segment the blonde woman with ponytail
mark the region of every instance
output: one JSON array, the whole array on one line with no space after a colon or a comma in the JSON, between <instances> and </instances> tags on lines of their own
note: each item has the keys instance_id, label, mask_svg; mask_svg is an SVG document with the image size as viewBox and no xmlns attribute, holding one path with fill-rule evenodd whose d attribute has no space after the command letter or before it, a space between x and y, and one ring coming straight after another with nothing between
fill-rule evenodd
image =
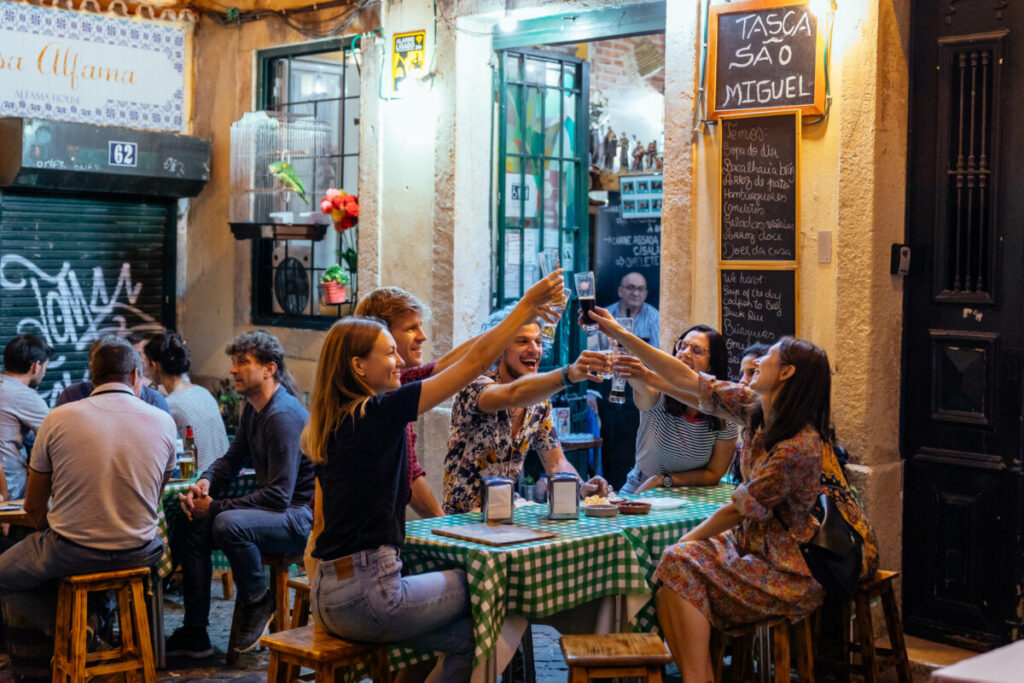
<instances>
[{"instance_id":1,"label":"blonde woman with ponytail","mask_svg":"<svg viewBox=\"0 0 1024 683\"><path fill-rule=\"evenodd\" d=\"M419 650L444 653L441 681L469 681L472 668L474 640L465 572L452 570L402 577L400 554L405 535L405 508L410 496L407 468L405 426L459 391L489 368L520 326L538 316L550 317L547 305L562 291L561 269L534 285L504 321L478 338L461 359L425 380L401 385L399 376L404 363L386 326L374 319L347 318L334 323L321 351L310 409L310 420L302 435L302 448L315 464L317 479L313 532L315 565L309 563L314 620L327 630L346 639L369 642L396 642Z\"/></svg>"}]
</instances>

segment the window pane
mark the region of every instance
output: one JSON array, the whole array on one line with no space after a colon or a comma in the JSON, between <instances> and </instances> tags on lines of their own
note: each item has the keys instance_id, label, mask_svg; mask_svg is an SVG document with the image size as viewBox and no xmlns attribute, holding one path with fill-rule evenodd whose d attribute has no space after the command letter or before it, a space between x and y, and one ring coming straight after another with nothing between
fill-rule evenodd
<instances>
[{"instance_id":1,"label":"window pane","mask_svg":"<svg viewBox=\"0 0 1024 683\"><path fill-rule=\"evenodd\" d=\"M344 157L343 168L343 174L342 183L346 192L354 195L358 194L358 157L354 156Z\"/></svg>"},{"instance_id":2,"label":"window pane","mask_svg":"<svg viewBox=\"0 0 1024 683\"><path fill-rule=\"evenodd\" d=\"M533 59L526 59L526 82L531 83L544 83L545 67L545 62Z\"/></svg>"},{"instance_id":3,"label":"window pane","mask_svg":"<svg viewBox=\"0 0 1024 683\"><path fill-rule=\"evenodd\" d=\"M561 162L555 161L545 161L543 211L544 229L557 227L559 223L561 192L561 177L560 168Z\"/></svg>"},{"instance_id":4,"label":"window pane","mask_svg":"<svg viewBox=\"0 0 1024 683\"><path fill-rule=\"evenodd\" d=\"M562 98L560 90L550 89L544 91L544 115L545 149L545 156L561 156L561 148L559 139L561 131L561 110Z\"/></svg>"},{"instance_id":5,"label":"window pane","mask_svg":"<svg viewBox=\"0 0 1024 683\"><path fill-rule=\"evenodd\" d=\"M567 64L563 66L562 81L562 87L568 89L575 89L575 74L578 67L571 64Z\"/></svg>"},{"instance_id":6,"label":"window pane","mask_svg":"<svg viewBox=\"0 0 1024 683\"><path fill-rule=\"evenodd\" d=\"M344 125L343 129L344 143L344 148L343 152L346 154L357 154L359 150L359 117L358 100L346 100L344 108Z\"/></svg>"},{"instance_id":7,"label":"window pane","mask_svg":"<svg viewBox=\"0 0 1024 683\"><path fill-rule=\"evenodd\" d=\"M506 56L506 61L505 65L507 74L506 78L510 81L520 81L522 77L522 58L517 55Z\"/></svg>"},{"instance_id":8,"label":"window pane","mask_svg":"<svg viewBox=\"0 0 1024 683\"><path fill-rule=\"evenodd\" d=\"M541 116L542 98L540 89L528 86L526 96L526 108L524 122L526 126L527 144L525 153L541 157L544 153L544 146L543 123Z\"/></svg>"},{"instance_id":9,"label":"window pane","mask_svg":"<svg viewBox=\"0 0 1024 683\"><path fill-rule=\"evenodd\" d=\"M565 115L563 136L564 140L562 151L562 157L572 157L576 156L576 111L577 95L573 94L566 94L564 98L564 109Z\"/></svg>"},{"instance_id":10,"label":"window pane","mask_svg":"<svg viewBox=\"0 0 1024 683\"><path fill-rule=\"evenodd\" d=\"M506 105L505 109L506 123L506 148L509 152L522 153L523 149L521 126L522 117L520 111L520 99L522 86L510 85L506 90L505 97Z\"/></svg>"},{"instance_id":11,"label":"window pane","mask_svg":"<svg viewBox=\"0 0 1024 683\"><path fill-rule=\"evenodd\" d=\"M545 75L545 83L549 86L558 88L560 81L560 77L561 67L559 63L550 62L546 64Z\"/></svg>"},{"instance_id":12,"label":"window pane","mask_svg":"<svg viewBox=\"0 0 1024 683\"><path fill-rule=\"evenodd\" d=\"M353 56L350 52L346 60L345 77L345 93L346 97L358 97L360 94L360 70L355 64Z\"/></svg>"}]
</instances>

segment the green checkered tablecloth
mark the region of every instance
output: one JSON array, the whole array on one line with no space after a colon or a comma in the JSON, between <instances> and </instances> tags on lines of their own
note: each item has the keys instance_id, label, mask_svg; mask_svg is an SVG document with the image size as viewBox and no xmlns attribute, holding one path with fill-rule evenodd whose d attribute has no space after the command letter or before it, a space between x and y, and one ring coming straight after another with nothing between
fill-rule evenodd
<instances>
[{"instance_id":1,"label":"green checkered tablecloth","mask_svg":"<svg viewBox=\"0 0 1024 683\"><path fill-rule=\"evenodd\" d=\"M723 483L712 487L693 486L651 490L630 498L642 500L646 498L679 498L686 502L682 508L654 511L646 515L621 515L606 521L619 527L632 546L646 578L653 591L654 585L654 572L664 550L702 522L720 507L730 502L734 484ZM653 597L636 616L635 628L639 631L653 631L657 625Z\"/></svg>"},{"instance_id":2,"label":"green checkered tablecloth","mask_svg":"<svg viewBox=\"0 0 1024 683\"><path fill-rule=\"evenodd\" d=\"M507 614L513 613L532 618L544 617L601 597L630 593L647 594L649 588L636 552L627 537L604 520L584 518L567 521L546 520L547 506L529 505L516 511L516 523L525 527L557 533L557 537L537 542L496 547L434 535L431 529L480 523L479 512L408 522L403 559L412 574L449 568L463 568L467 573L470 587L472 612L477 644L475 662L479 663L491 654Z\"/></svg>"},{"instance_id":3,"label":"green checkered tablecloth","mask_svg":"<svg viewBox=\"0 0 1024 683\"><path fill-rule=\"evenodd\" d=\"M185 514L181 511L178 494L186 491L195 480L170 483L165 487L157 513L158 525L158 534L164 543L164 552L157 566L159 574L162 578L168 576L173 569L169 540L169 529ZM259 485L254 474L242 473L228 486L226 498L232 498L247 494L257 489ZM214 569L231 569L227 559L220 551L214 551L213 556L213 563Z\"/></svg>"}]
</instances>

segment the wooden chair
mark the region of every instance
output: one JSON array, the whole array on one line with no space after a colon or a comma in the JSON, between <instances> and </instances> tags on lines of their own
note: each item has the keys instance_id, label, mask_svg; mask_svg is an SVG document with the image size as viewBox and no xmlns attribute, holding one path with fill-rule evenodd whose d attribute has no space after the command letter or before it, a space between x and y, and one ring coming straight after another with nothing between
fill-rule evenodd
<instances>
[{"instance_id":1,"label":"wooden chair","mask_svg":"<svg viewBox=\"0 0 1024 683\"><path fill-rule=\"evenodd\" d=\"M639 677L651 683L662 683L662 667L671 661L671 657L660 637L649 633L631 633L623 634L563 635L560 640L561 649L569 670L569 683L584 683L596 678Z\"/></svg>"},{"instance_id":2,"label":"wooden chair","mask_svg":"<svg viewBox=\"0 0 1024 683\"><path fill-rule=\"evenodd\" d=\"M151 574L147 566L131 569L66 577L62 580L59 591L55 634L52 683L78 683L96 676L125 672L131 680L133 672L140 671L145 683L155 683L156 677L149 623L147 619L143 580ZM117 590L121 647L106 651L88 652L87 599L89 592Z\"/></svg>"},{"instance_id":3,"label":"wooden chair","mask_svg":"<svg viewBox=\"0 0 1024 683\"><path fill-rule=\"evenodd\" d=\"M831 652L819 658L818 665L822 671L837 671L845 674L854 673L863 676L865 683L874 683L879 680L879 670L882 665L895 667L900 683L911 683L912 678L902 630L902 625L893 589L893 583L899 572L880 570L871 578L860 583L848 601L844 601L837 615L840 640L838 652ZM871 601L880 597L889 640L890 648L879 648L875 647L874 628L871 611ZM851 605L855 611L856 632L851 634L850 627ZM859 654L859 663L851 662L851 654Z\"/></svg>"},{"instance_id":4,"label":"wooden chair","mask_svg":"<svg viewBox=\"0 0 1024 683\"><path fill-rule=\"evenodd\" d=\"M730 676L731 681L754 681L753 654L755 635L759 629L769 629L772 637L772 660L775 683L789 683L791 671L791 647L796 660L796 667L800 683L814 683L813 641L810 616L792 625L796 637L790 642L790 622L786 619L773 620L750 626L741 635L733 637ZM724 680L722 674L725 645L724 633L712 628L711 643L711 657L714 680L718 683ZM761 668L768 666L767 657L761 660Z\"/></svg>"},{"instance_id":5,"label":"wooden chair","mask_svg":"<svg viewBox=\"0 0 1024 683\"><path fill-rule=\"evenodd\" d=\"M288 626L289 609L288 600L288 582L290 574L290 567L296 564L301 565L303 560L301 555L266 554L262 556L262 563L269 568L270 578L270 588L275 600L275 613L270 625L271 631L276 632L284 631ZM239 653L236 646L241 606L236 599L232 619L232 623L226 657L226 664L231 665L236 664Z\"/></svg>"},{"instance_id":6,"label":"wooden chair","mask_svg":"<svg viewBox=\"0 0 1024 683\"><path fill-rule=\"evenodd\" d=\"M299 628L291 629L262 637L261 644L270 650L267 683L292 683L302 666L314 669L314 680L318 683L334 683L336 673L345 671L358 664L365 663L371 679L377 683L391 683L391 677L387 653L389 645L349 642L332 635L316 625L309 625Z\"/></svg>"}]
</instances>

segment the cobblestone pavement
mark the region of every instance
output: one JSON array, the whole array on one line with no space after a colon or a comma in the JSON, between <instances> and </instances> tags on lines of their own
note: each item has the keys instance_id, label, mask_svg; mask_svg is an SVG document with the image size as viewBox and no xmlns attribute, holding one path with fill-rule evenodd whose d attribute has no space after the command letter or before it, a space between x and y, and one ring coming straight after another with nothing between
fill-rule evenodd
<instances>
[{"instance_id":1,"label":"cobblestone pavement","mask_svg":"<svg viewBox=\"0 0 1024 683\"><path fill-rule=\"evenodd\" d=\"M264 683L266 679L269 656L266 650L240 654L236 666L227 666L224 661L229 635L234 601L221 599L222 589L219 580L215 580L212 589L209 635L215 652L210 658L195 660L182 657L168 659L166 669L157 671L157 679L162 683L211 683L229 680L241 683ZM567 668L562 657L558 642L559 634L553 627L537 625L533 628L536 683L564 683L567 679ZM166 593L164 604L165 614L164 623L165 635L169 635L182 624L183 613L180 593ZM7 654L0 654L0 683L18 683L12 671ZM668 682L680 680L669 676Z\"/></svg>"}]
</instances>

